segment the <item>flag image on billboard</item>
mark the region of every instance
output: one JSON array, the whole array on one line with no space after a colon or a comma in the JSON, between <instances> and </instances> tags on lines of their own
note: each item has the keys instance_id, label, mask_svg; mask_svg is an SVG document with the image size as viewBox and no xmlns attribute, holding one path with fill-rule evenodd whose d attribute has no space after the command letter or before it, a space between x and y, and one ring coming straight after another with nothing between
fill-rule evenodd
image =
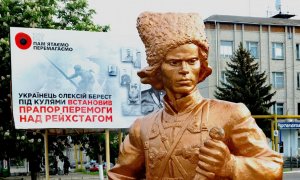
<instances>
[{"instance_id":1,"label":"flag image on billboard","mask_svg":"<svg viewBox=\"0 0 300 180\"><path fill-rule=\"evenodd\" d=\"M145 111L152 111L156 108L147 105L143 106L142 90L149 89L141 84L137 73L144 65L145 61L145 52L141 42L133 40L127 37L110 33L98 32L88 32L57 30L26 28L11 28L11 55L13 111L15 127L19 129L62 128L128 128L137 117L145 114ZM147 110L143 110L146 106Z\"/></svg>"}]
</instances>

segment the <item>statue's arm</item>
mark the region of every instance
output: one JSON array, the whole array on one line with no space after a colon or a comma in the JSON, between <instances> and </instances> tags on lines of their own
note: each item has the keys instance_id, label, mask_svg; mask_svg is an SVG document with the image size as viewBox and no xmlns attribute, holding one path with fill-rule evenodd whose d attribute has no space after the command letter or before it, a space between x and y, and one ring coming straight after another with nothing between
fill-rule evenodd
<instances>
[{"instance_id":1,"label":"statue's arm","mask_svg":"<svg viewBox=\"0 0 300 180\"><path fill-rule=\"evenodd\" d=\"M79 74L76 73L72 74L72 75L68 77L68 79L72 79L77 77L78 75Z\"/></svg>"},{"instance_id":2,"label":"statue's arm","mask_svg":"<svg viewBox=\"0 0 300 180\"><path fill-rule=\"evenodd\" d=\"M130 129L129 133L125 138L125 139L122 144L121 144L119 153L118 162L108 173L108 175L109 179L116 180L120 179L124 180L139 179L145 175L145 173L144 166L145 168L144 161L145 161L143 148L140 136L140 120L136 120L135 122Z\"/></svg>"},{"instance_id":3,"label":"statue's arm","mask_svg":"<svg viewBox=\"0 0 300 180\"><path fill-rule=\"evenodd\" d=\"M238 104L237 111L235 111L240 113L237 115L233 115L232 118L239 118L238 120L234 120L230 133L229 148L232 154L234 160L233 164L232 177L234 179L239 180L254 179L252 180L260 179L271 180L282 179L282 167L283 161L281 155L274 151L268 146L267 141L265 135L262 131L257 125L255 121L251 116L249 111L244 104Z\"/></svg>"}]
</instances>

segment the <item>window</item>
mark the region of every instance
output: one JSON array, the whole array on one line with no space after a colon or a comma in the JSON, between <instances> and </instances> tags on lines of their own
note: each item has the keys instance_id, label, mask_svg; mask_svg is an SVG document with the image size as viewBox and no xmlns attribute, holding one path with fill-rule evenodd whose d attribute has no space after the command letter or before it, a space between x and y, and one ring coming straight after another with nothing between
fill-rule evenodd
<instances>
[{"instance_id":1,"label":"window","mask_svg":"<svg viewBox=\"0 0 300 180\"><path fill-rule=\"evenodd\" d=\"M229 83L227 82L227 78L225 72L225 71L221 71L221 81L225 83L225 84Z\"/></svg>"},{"instance_id":2,"label":"window","mask_svg":"<svg viewBox=\"0 0 300 180\"><path fill-rule=\"evenodd\" d=\"M300 60L300 46L299 48L300 44L296 44L296 56L297 60Z\"/></svg>"},{"instance_id":3,"label":"window","mask_svg":"<svg viewBox=\"0 0 300 180\"><path fill-rule=\"evenodd\" d=\"M297 75L297 89L300 89L300 72L298 72Z\"/></svg>"},{"instance_id":4,"label":"window","mask_svg":"<svg viewBox=\"0 0 300 180\"><path fill-rule=\"evenodd\" d=\"M221 41L221 45L220 50L221 57L226 58L231 57L233 53L233 42L231 41Z\"/></svg>"},{"instance_id":5,"label":"window","mask_svg":"<svg viewBox=\"0 0 300 180\"><path fill-rule=\"evenodd\" d=\"M272 82L273 82L272 84L275 89L285 88L284 87L284 73L282 72L272 72L272 78L273 78Z\"/></svg>"},{"instance_id":6,"label":"window","mask_svg":"<svg viewBox=\"0 0 300 180\"><path fill-rule=\"evenodd\" d=\"M246 42L247 49L250 53L252 56L252 57L257 59L258 57L258 42L253 42L250 41Z\"/></svg>"},{"instance_id":7,"label":"window","mask_svg":"<svg viewBox=\"0 0 300 180\"><path fill-rule=\"evenodd\" d=\"M276 60L283 60L284 56L283 58L283 43L274 43L273 41L272 46L272 58Z\"/></svg>"},{"instance_id":8,"label":"window","mask_svg":"<svg viewBox=\"0 0 300 180\"><path fill-rule=\"evenodd\" d=\"M279 115L283 115L284 107L284 103L275 103L273 106L273 113Z\"/></svg>"},{"instance_id":9,"label":"window","mask_svg":"<svg viewBox=\"0 0 300 180\"><path fill-rule=\"evenodd\" d=\"M293 35L293 28L292 27L288 27L288 38L291 39L292 39Z\"/></svg>"}]
</instances>

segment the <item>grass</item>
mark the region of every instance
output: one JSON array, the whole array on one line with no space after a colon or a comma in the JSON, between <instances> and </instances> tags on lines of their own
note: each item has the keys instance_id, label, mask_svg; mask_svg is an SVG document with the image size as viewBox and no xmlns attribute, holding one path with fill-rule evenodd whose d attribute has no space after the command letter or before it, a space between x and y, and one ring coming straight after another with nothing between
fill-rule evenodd
<instances>
[{"instance_id":1,"label":"grass","mask_svg":"<svg viewBox=\"0 0 300 180\"><path fill-rule=\"evenodd\" d=\"M75 172L86 172L86 170L85 169L77 168L76 167Z\"/></svg>"},{"instance_id":2,"label":"grass","mask_svg":"<svg viewBox=\"0 0 300 180\"><path fill-rule=\"evenodd\" d=\"M292 171L296 169L298 170L300 168L291 168L293 169L289 168L285 168L284 167L283 172L288 172Z\"/></svg>"},{"instance_id":3,"label":"grass","mask_svg":"<svg viewBox=\"0 0 300 180\"><path fill-rule=\"evenodd\" d=\"M85 171L86 172L82 172L82 174L93 175L99 175L99 172L97 171L93 172Z\"/></svg>"},{"instance_id":4,"label":"grass","mask_svg":"<svg viewBox=\"0 0 300 180\"><path fill-rule=\"evenodd\" d=\"M75 169L75 172L78 172L82 174L91 175L99 175L99 171L95 171L93 172L87 171L84 169ZM108 175L107 174L106 170L103 171L104 176Z\"/></svg>"}]
</instances>

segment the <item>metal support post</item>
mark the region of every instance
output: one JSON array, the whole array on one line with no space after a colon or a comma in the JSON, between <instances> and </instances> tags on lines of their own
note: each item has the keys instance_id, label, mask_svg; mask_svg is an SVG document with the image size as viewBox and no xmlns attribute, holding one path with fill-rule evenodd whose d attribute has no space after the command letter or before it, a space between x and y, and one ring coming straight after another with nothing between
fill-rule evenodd
<instances>
[{"instance_id":1,"label":"metal support post","mask_svg":"<svg viewBox=\"0 0 300 180\"><path fill-rule=\"evenodd\" d=\"M277 114L275 114L274 119L274 123L275 129L274 127L275 131L278 131L278 125ZM279 135L275 136L275 151L278 152L279 152L278 149L278 136Z\"/></svg>"},{"instance_id":2,"label":"metal support post","mask_svg":"<svg viewBox=\"0 0 300 180\"><path fill-rule=\"evenodd\" d=\"M46 128L44 136L44 142L45 154L44 152L45 156L45 172L46 180L49 180L50 179L49 174L49 163L48 148L48 131Z\"/></svg>"},{"instance_id":3,"label":"metal support post","mask_svg":"<svg viewBox=\"0 0 300 180\"><path fill-rule=\"evenodd\" d=\"M105 131L105 140L106 144L105 142L106 146L105 144L106 152L106 169L107 171L110 170L110 147L109 143L110 145L109 135L109 131L107 128Z\"/></svg>"}]
</instances>

